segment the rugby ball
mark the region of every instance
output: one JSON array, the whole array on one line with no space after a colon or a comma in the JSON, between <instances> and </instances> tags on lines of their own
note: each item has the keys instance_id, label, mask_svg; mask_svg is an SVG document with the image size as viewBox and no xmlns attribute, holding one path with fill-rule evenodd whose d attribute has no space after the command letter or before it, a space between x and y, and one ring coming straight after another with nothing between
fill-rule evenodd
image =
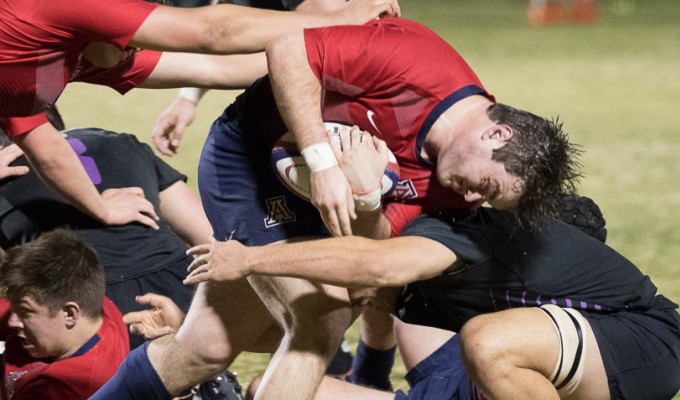
<instances>
[{"instance_id":1,"label":"rugby ball","mask_svg":"<svg viewBox=\"0 0 680 400\"><path fill-rule=\"evenodd\" d=\"M287 188L297 195L306 200L310 200L310 171L305 161L298 148L292 133L288 132L281 137L273 146L271 158L272 164L278 178ZM396 158L392 152L388 149L388 163L381 181L381 193L383 197L391 193L397 185L400 173ZM339 141L341 132L349 132L352 126L331 122L323 122L329 137L333 140Z\"/></svg>"}]
</instances>

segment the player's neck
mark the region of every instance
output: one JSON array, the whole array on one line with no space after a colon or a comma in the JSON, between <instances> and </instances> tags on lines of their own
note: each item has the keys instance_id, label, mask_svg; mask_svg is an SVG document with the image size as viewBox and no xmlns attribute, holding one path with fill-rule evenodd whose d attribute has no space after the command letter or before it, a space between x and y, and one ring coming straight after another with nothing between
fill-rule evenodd
<instances>
[{"instance_id":1,"label":"player's neck","mask_svg":"<svg viewBox=\"0 0 680 400\"><path fill-rule=\"evenodd\" d=\"M77 324L72 330L71 339L66 351L58 358L61 359L68 358L76 352L96 334L100 328L103 322L103 318L99 317L94 319L80 317Z\"/></svg>"},{"instance_id":2,"label":"player's neck","mask_svg":"<svg viewBox=\"0 0 680 400\"><path fill-rule=\"evenodd\" d=\"M424 148L428 149L427 152L436 151L452 140L457 140L455 138L475 132L487 126L489 121L486 111L486 109L493 103L485 97L480 95L475 95L466 98L459 101L441 114L428 133L425 143Z\"/></svg>"}]
</instances>

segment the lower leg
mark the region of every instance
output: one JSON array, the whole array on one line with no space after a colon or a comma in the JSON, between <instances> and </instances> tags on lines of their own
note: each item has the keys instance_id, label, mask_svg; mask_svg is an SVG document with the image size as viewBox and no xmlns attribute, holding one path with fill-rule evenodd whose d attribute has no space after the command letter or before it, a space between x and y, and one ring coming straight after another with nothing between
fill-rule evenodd
<instances>
[{"instance_id":1,"label":"lower leg","mask_svg":"<svg viewBox=\"0 0 680 400\"><path fill-rule=\"evenodd\" d=\"M327 365L335 354L342 340L344 332L353 320L346 289L332 286L313 284L307 281L290 278L250 276L250 281L271 313L284 328L285 334L262 379L255 396L256 399L312 399L319 383L325 373Z\"/></svg>"},{"instance_id":2,"label":"lower leg","mask_svg":"<svg viewBox=\"0 0 680 400\"><path fill-rule=\"evenodd\" d=\"M366 307L362 313L362 327L361 336L352 367L352 373L348 380L353 383L371 387L382 390L392 390L390 375L394 362L396 350L396 339L394 333L392 315Z\"/></svg>"}]
</instances>

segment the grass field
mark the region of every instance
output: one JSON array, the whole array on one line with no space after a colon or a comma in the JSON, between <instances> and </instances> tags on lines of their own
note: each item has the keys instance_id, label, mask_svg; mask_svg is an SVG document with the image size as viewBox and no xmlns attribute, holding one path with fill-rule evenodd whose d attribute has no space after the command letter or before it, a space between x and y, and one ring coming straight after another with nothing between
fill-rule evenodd
<instances>
[{"instance_id":1,"label":"grass field","mask_svg":"<svg viewBox=\"0 0 680 400\"><path fill-rule=\"evenodd\" d=\"M403 16L425 23L453 44L468 61L489 90L501 101L546 116L559 116L574 142L583 146L584 177L579 192L595 199L603 210L609 229L608 243L633 261L654 280L660 291L675 301L680 301L680 274L676 265L680 255L680 164L676 159L680 152L680 3L676 0L619 0L599 1L602 18L598 24L590 26L567 25L531 30L525 20L527 0L401 0ZM68 126L98 126L137 134L143 140L148 141L155 118L175 96L175 90L154 91L138 90L122 97L110 90L74 83L58 102ZM189 176L191 185L195 186L197 158L209 125L238 92L211 92L205 98L196 121L184 142L180 155L168 161ZM246 355L238 360L234 367L244 383L266 364L267 358L261 355ZM403 367L399 364L392 375L395 387L404 388ZM354 344L357 330L355 325L347 336Z\"/></svg>"}]
</instances>

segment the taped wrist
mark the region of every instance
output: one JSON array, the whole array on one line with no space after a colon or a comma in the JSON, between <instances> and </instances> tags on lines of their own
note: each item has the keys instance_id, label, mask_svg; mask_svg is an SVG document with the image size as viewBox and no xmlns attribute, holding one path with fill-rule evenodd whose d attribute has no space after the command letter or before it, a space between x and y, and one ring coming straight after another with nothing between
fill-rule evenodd
<instances>
[{"instance_id":1,"label":"taped wrist","mask_svg":"<svg viewBox=\"0 0 680 400\"><path fill-rule=\"evenodd\" d=\"M311 145L302 150L301 153L311 172L319 172L333 167L338 164L331 146L330 143L323 142Z\"/></svg>"},{"instance_id":2,"label":"taped wrist","mask_svg":"<svg viewBox=\"0 0 680 400\"><path fill-rule=\"evenodd\" d=\"M374 211L380 208L381 204L381 198L382 196L380 187L379 188L367 193L359 194L353 194L353 198L355 203L355 208L356 210L365 212Z\"/></svg>"},{"instance_id":3,"label":"taped wrist","mask_svg":"<svg viewBox=\"0 0 680 400\"><path fill-rule=\"evenodd\" d=\"M201 90L197 88L186 87L180 89L178 95L181 98L185 99L194 103L198 103L200 101L201 95Z\"/></svg>"}]
</instances>

